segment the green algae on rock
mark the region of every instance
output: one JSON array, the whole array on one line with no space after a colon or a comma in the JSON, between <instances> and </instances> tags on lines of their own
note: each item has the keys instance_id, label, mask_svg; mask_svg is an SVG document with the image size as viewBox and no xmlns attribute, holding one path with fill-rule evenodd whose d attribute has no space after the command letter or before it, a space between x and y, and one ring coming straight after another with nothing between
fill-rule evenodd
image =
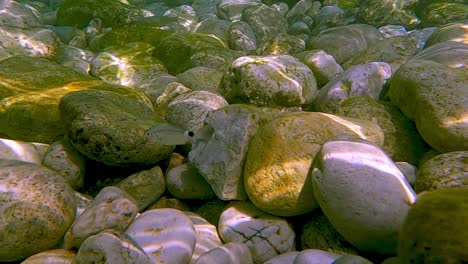
<instances>
[{"instance_id":1,"label":"green algae on rock","mask_svg":"<svg viewBox=\"0 0 468 264\"><path fill-rule=\"evenodd\" d=\"M415 122L419 133L430 146L441 152L445 152L461 150L468 150L468 124L466 118L466 110L468 106L468 90L466 86L468 79L467 63L468 57L468 44L448 41L433 45L422 51L402 66L392 77L388 94L393 104L397 106L407 117Z\"/></svg>"},{"instance_id":2,"label":"green algae on rock","mask_svg":"<svg viewBox=\"0 0 468 264\"><path fill-rule=\"evenodd\" d=\"M167 68L169 73L176 74L183 72L195 66L205 66L210 67L210 58L205 57L212 57L212 59L219 60L217 67L225 65L224 67L220 67L223 71L234 59L240 56L239 52L228 49L226 43L221 39L211 35L196 33L182 33L174 33L163 38L157 46L154 52L154 56L161 60ZM200 65L204 63L207 65Z\"/></svg>"},{"instance_id":3,"label":"green algae on rock","mask_svg":"<svg viewBox=\"0 0 468 264\"><path fill-rule=\"evenodd\" d=\"M308 39L306 45L306 49L319 49L323 50L334 57L337 63L341 64L352 57L357 56L371 46L383 39L383 36L378 29L370 25L364 24L353 24L349 25L327 29L319 33L319 34Z\"/></svg>"},{"instance_id":4,"label":"green algae on rock","mask_svg":"<svg viewBox=\"0 0 468 264\"><path fill-rule=\"evenodd\" d=\"M467 167L468 161L468 151L456 151L454 152L449 152L438 155L423 163L418 171L416 179L415 192L430 191L441 189L468 188L468 171Z\"/></svg>"},{"instance_id":5,"label":"green algae on rock","mask_svg":"<svg viewBox=\"0 0 468 264\"><path fill-rule=\"evenodd\" d=\"M423 12L421 14L422 26L426 27L433 26L442 26L446 24L462 20L468 19L468 6L466 2L464 3L433 3L424 8Z\"/></svg>"},{"instance_id":6,"label":"green algae on rock","mask_svg":"<svg viewBox=\"0 0 468 264\"><path fill-rule=\"evenodd\" d=\"M70 92L91 89L112 91L134 97L152 107L151 103L147 97L131 88L108 84L86 75L74 71L45 59L19 56L0 61L0 77L2 81L0 85L0 132L12 139L16 139L31 142L51 143L62 138L65 129L60 117L58 106L62 97Z\"/></svg>"},{"instance_id":7,"label":"green algae on rock","mask_svg":"<svg viewBox=\"0 0 468 264\"><path fill-rule=\"evenodd\" d=\"M468 20L463 20L463 21L451 23L437 28L434 32L430 35L425 44L425 48L440 42L449 41L460 42L468 44Z\"/></svg>"},{"instance_id":8,"label":"green algae on rock","mask_svg":"<svg viewBox=\"0 0 468 264\"><path fill-rule=\"evenodd\" d=\"M101 18L104 27L113 27L126 25L133 21L143 18L143 11L135 7L123 3L123 1L115 0L102 0L98 1L90 0L66 0L61 2L57 12L57 24L62 25L73 26L79 28L85 27L93 18Z\"/></svg>"},{"instance_id":9,"label":"green algae on rock","mask_svg":"<svg viewBox=\"0 0 468 264\"><path fill-rule=\"evenodd\" d=\"M59 106L61 116L71 142L81 153L94 160L113 166L151 165L169 156L174 147L161 145L145 136L145 131L150 127L156 124L165 122L163 118L155 114L151 106L142 101L129 96L108 91L90 90L71 93L64 96Z\"/></svg>"},{"instance_id":10,"label":"green algae on rock","mask_svg":"<svg viewBox=\"0 0 468 264\"><path fill-rule=\"evenodd\" d=\"M401 263L414 263L418 264L427 263L463 263L468 261L468 230L466 227L468 220L468 189L445 189L426 192L421 194L415 204L412 205L400 230L398 248L398 256L401 260Z\"/></svg>"}]
</instances>

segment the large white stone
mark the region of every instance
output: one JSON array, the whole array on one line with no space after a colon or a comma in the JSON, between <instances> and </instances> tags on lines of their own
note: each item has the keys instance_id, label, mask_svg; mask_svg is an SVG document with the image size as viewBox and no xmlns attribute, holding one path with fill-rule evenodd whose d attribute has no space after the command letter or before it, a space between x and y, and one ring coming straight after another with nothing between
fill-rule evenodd
<instances>
[{"instance_id":1,"label":"large white stone","mask_svg":"<svg viewBox=\"0 0 468 264\"><path fill-rule=\"evenodd\" d=\"M416 200L416 195L400 171L389 157L382 150L372 143L357 139L336 139L325 143L315 158L309 176L311 180L315 196L324 213L339 233L348 241L361 250L387 254L395 254L399 229L410 206Z\"/></svg>"},{"instance_id":2,"label":"large white stone","mask_svg":"<svg viewBox=\"0 0 468 264\"><path fill-rule=\"evenodd\" d=\"M157 209L149 210L138 216L132 224L128 228L125 233L128 235L150 256L152 263L178 264L183 263L189 263L191 259L196 243L196 235L194 226L189 217L179 210L166 208L164 209Z\"/></svg>"}]
</instances>

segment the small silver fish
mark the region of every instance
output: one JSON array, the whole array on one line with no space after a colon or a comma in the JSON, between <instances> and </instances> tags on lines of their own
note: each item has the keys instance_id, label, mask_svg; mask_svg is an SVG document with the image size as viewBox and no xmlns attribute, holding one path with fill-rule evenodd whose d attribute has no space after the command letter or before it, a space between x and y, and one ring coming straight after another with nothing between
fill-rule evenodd
<instances>
[{"instance_id":1,"label":"small silver fish","mask_svg":"<svg viewBox=\"0 0 468 264\"><path fill-rule=\"evenodd\" d=\"M186 144L191 143L193 138L195 135L195 131L188 131L181 128L177 126L167 123L163 123L154 126L150 128L145 132L146 136L147 136L156 141L162 145L182 145Z\"/></svg>"}]
</instances>

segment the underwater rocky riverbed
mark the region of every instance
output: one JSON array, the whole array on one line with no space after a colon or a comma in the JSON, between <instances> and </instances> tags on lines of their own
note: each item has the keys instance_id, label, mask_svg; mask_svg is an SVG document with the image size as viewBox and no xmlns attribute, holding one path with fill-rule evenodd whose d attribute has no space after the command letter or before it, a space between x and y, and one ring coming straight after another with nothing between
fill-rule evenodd
<instances>
[{"instance_id":1,"label":"underwater rocky riverbed","mask_svg":"<svg viewBox=\"0 0 468 264\"><path fill-rule=\"evenodd\" d=\"M266 263L271 264L294 263L468 263L468 4L463 0L393 0L285 0L98 0L0 0L0 263L197 263Z\"/></svg>"}]
</instances>

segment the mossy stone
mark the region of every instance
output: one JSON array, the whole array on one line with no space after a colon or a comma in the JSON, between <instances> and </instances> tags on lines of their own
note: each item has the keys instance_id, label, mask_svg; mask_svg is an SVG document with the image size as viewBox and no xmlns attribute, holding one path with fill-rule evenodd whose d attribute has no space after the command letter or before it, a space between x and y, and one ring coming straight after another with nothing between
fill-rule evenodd
<instances>
[{"instance_id":1,"label":"mossy stone","mask_svg":"<svg viewBox=\"0 0 468 264\"><path fill-rule=\"evenodd\" d=\"M467 226L468 220L468 189L447 189L428 192L421 195L415 204L412 205L404 222L400 231L399 240L398 255L402 262L401 263L465 263L468 261L468 230Z\"/></svg>"}]
</instances>

